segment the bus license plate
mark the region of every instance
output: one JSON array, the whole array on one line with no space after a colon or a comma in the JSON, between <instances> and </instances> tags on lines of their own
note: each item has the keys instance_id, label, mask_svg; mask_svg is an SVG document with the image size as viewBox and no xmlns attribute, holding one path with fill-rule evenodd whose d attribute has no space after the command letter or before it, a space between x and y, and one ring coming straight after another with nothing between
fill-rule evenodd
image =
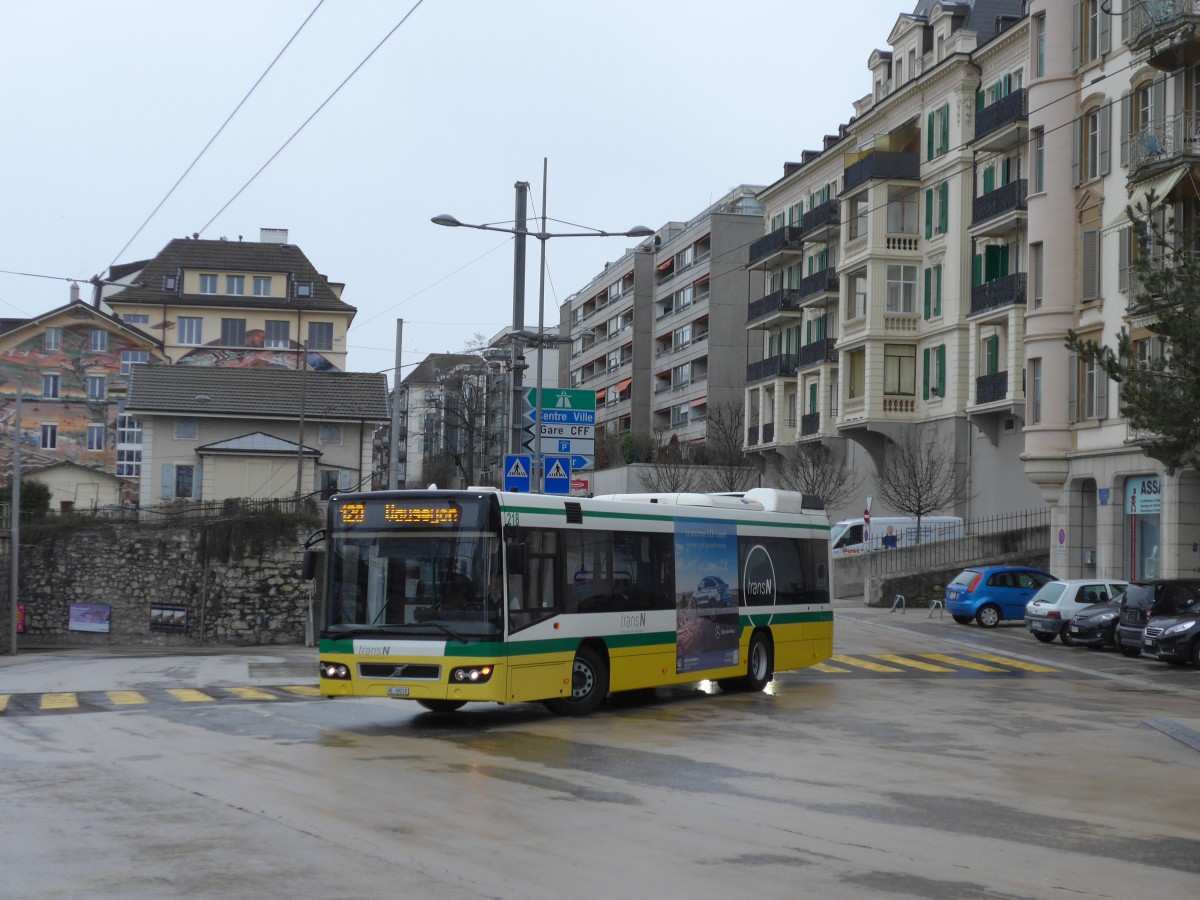
<instances>
[{"instance_id":1,"label":"bus license plate","mask_svg":"<svg viewBox=\"0 0 1200 900\"><path fill-rule=\"evenodd\" d=\"M389 687L386 694L390 697L405 697L409 696L409 687Z\"/></svg>"}]
</instances>

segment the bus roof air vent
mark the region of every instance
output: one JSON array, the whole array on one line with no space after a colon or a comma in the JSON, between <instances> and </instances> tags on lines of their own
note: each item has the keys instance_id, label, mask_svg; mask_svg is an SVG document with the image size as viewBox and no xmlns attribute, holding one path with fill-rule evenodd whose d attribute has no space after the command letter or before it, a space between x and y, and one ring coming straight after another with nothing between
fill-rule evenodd
<instances>
[{"instance_id":1,"label":"bus roof air vent","mask_svg":"<svg viewBox=\"0 0 1200 900\"><path fill-rule=\"evenodd\" d=\"M573 501L566 501L564 505L566 516L566 520L568 524L582 524L583 519L581 503Z\"/></svg>"}]
</instances>

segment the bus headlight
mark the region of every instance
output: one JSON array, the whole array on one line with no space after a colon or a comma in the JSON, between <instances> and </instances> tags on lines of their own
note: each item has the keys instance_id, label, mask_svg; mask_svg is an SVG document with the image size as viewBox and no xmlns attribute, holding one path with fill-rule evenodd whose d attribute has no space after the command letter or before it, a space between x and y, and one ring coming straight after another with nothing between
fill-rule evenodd
<instances>
[{"instance_id":1,"label":"bus headlight","mask_svg":"<svg viewBox=\"0 0 1200 900\"><path fill-rule=\"evenodd\" d=\"M319 665L320 676L327 679L350 680L351 676L350 669L344 664L322 661Z\"/></svg>"},{"instance_id":2,"label":"bus headlight","mask_svg":"<svg viewBox=\"0 0 1200 900\"><path fill-rule=\"evenodd\" d=\"M450 674L450 680L454 683L484 683L490 680L494 667L490 665L479 665L481 666L460 667L453 669Z\"/></svg>"}]
</instances>

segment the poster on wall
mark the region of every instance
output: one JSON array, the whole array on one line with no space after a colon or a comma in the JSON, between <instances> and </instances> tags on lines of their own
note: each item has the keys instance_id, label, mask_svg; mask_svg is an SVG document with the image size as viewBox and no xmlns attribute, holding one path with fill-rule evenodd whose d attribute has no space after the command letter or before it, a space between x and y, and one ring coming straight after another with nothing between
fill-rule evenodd
<instances>
[{"instance_id":1,"label":"poster on wall","mask_svg":"<svg viewBox=\"0 0 1200 900\"><path fill-rule=\"evenodd\" d=\"M180 605L152 604L150 608L150 631L162 633L184 633L187 629L187 612L186 607Z\"/></svg>"},{"instance_id":2,"label":"poster on wall","mask_svg":"<svg viewBox=\"0 0 1200 900\"><path fill-rule=\"evenodd\" d=\"M68 630L73 631L96 632L106 633L110 632L111 606L107 604L71 604L69 610L69 621Z\"/></svg>"},{"instance_id":3,"label":"poster on wall","mask_svg":"<svg viewBox=\"0 0 1200 900\"><path fill-rule=\"evenodd\" d=\"M739 664L738 636L739 614L738 548L735 524L730 522L677 521L675 533L675 566L677 674Z\"/></svg>"},{"instance_id":4,"label":"poster on wall","mask_svg":"<svg viewBox=\"0 0 1200 900\"><path fill-rule=\"evenodd\" d=\"M23 634L25 631L25 606L19 604L17 608L17 618L16 629L18 634Z\"/></svg>"}]
</instances>

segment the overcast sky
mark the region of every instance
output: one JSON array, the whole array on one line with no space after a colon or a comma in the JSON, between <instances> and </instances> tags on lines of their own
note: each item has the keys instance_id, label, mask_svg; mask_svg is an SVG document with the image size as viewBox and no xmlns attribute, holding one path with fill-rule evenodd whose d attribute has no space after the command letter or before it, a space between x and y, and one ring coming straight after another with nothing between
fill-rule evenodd
<instances>
[{"instance_id":1,"label":"overcast sky","mask_svg":"<svg viewBox=\"0 0 1200 900\"><path fill-rule=\"evenodd\" d=\"M260 227L282 227L328 279L347 284L342 299L359 309L348 338L348 369L375 372L393 367L396 318L404 318L404 365L411 366L430 353L459 351L478 334L489 337L511 322L513 251L509 236L433 225L430 217L449 212L466 223L512 223L516 180L532 183L531 215L541 207L543 157L549 159L549 218L612 231L689 219L737 184L771 184L783 167L852 116L852 102L870 91L867 59L914 0L425 0L397 27L416 0L325 0L179 187L134 239L140 227L315 8L318 0L205 0L199 3L120 0L0 0L0 270L85 280L117 263L152 257L171 239L201 232L201 237L257 240ZM547 325L557 323L559 304L637 241L621 238L548 240ZM68 281L0 273L0 317L32 317L68 302ZM529 244L526 324L537 325L537 243ZM361 68L257 177L253 177L360 64Z\"/></svg>"}]
</instances>

